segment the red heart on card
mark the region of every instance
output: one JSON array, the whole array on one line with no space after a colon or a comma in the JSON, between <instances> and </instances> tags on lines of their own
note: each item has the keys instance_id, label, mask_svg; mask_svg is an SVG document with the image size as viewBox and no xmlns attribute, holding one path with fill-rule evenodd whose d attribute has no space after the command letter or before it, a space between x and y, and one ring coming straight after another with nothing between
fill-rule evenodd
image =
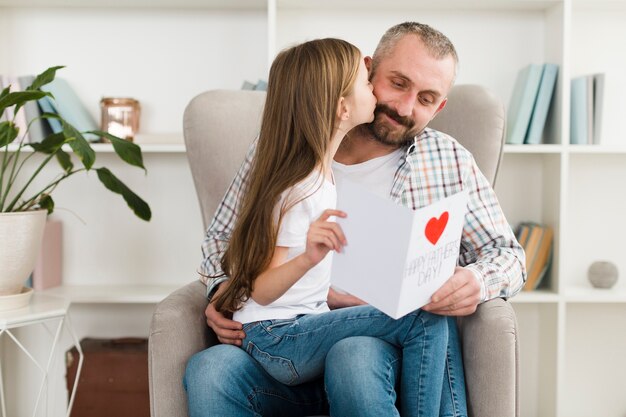
<instances>
[{"instance_id":1,"label":"red heart on card","mask_svg":"<svg viewBox=\"0 0 626 417\"><path fill-rule=\"evenodd\" d=\"M441 236L446 227L448 220L449 215L447 211L441 214L438 218L434 217L430 219L426 225L425 231L425 235L428 240L434 245L435 245Z\"/></svg>"}]
</instances>

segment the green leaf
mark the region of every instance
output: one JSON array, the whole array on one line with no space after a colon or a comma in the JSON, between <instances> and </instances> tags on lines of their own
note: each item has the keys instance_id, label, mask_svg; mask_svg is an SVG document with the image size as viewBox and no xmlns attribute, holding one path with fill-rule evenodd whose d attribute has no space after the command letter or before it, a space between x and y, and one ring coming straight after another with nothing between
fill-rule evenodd
<instances>
[{"instance_id":1,"label":"green leaf","mask_svg":"<svg viewBox=\"0 0 626 417\"><path fill-rule=\"evenodd\" d=\"M38 204L42 209L46 209L48 214L51 214L53 211L55 206L52 197L48 194L43 194L39 200Z\"/></svg>"},{"instance_id":2,"label":"green leaf","mask_svg":"<svg viewBox=\"0 0 626 417\"><path fill-rule=\"evenodd\" d=\"M62 119L60 119L63 123L63 131L73 151L81 161L83 165L87 170L91 170L96 157L95 153L89 144L80 132Z\"/></svg>"},{"instance_id":3,"label":"green leaf","mask_svg":"<svg viewBox=\"0 0 626 417\"><path fill-rule=\"evenodd\" d=\"M15 112L17 112L21 106L25 103L29 101L37 100L50 94L45 92L39 91L18 91L16 92L11 92L3 96L0 100L0 112L2 112L8 107L16 105Z\"/></svg>"},{"instance_id":4,"label":"green leaf","mask_svg":"<svg viewBox=\"0 0 626 417\"><path fill-rule=\"evenodd\" d=\"M9 121L5 121L0 123L0 147L3 147L11 143L18 135L19 131L13 123Z\"/></svg>"},{"instance_id":5,"label":"green leaf","mask_svg":"<svg viewBox=\"0 0 626 417\"><path fill-rule=\"evenodd\" d=\"M63 169L66 173L70 172L73 168L73 164L71 160L71 158L69 154L60 149L56 152L56 156L57 160Z\"/></svg>"},{"instance_id":6,"label":"green leaf","mask_svg":"<svg viewBox=\"0 0 626 417\"><path fill-rule=\"evenodd\" d=\"M32 84L26 90L39 90L42 86L47 84L54 80L56 73L58 69L64 68L64 66L57 66L49 68L40 74L36 76Z\"/></svg>"},{"instance_id":7,"label":"green leaf","mask_svg":"<svg viewBox=\"0 0 626 417\"><path fill-rule=\"evenodd\" d=\"M129 141L102 131L90 131L85 133L91 133L108 139L112 144L115 151L120 158L129 164L146 170L143 161L141 149L139 146Z\"/></svg>"},{"instance_id":8,"label":"green leaf","mask_svg":"<svg viewBox=\"0 0 626 417\"><path fill-rule=\"evenodd\" d=\"M133 192L106 168L102 167L96 169L99 180L103 183L105 187L111 191L122 195L123 198L136 215L143 220L148 221L151 219L151 210L148 204Z\"/></svg>"},{"instance_id":9,"label":"green leaf","mask_svg":"<svg viewBox=\"0 0 626 417\"><path fill-rule=\"evenodd\" d=\"M54 133L47 136L42 142L38 143L28 143L35 151L41 152L47 154L52 154L56 152L60 149L63 144L67 142L66 137L63 133Z\"/></svg>"}]
</instances>

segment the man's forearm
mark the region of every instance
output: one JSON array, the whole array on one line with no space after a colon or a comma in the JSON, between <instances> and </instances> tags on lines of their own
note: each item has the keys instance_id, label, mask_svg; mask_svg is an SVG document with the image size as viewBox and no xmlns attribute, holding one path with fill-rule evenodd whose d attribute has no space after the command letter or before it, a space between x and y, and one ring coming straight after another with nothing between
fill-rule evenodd
<instances>
[{"instance_id":1,"label":"man's forearm","mask_svg":"<svg viewBox=\"0 0 626 417\"><path fill-rule=\"evenodd\" d=\"M503 246L497 246L481 249L481 253L475 259L467 260L464 267L472 271L478 278L481 288L481 294L480 301L483 302L499 297L504 298L510 298L517 294L522 288L525 282L526 277L525 262L525 256L523 250L516 241L509 241L509 247Z\"/></svg>"}]
</instances>

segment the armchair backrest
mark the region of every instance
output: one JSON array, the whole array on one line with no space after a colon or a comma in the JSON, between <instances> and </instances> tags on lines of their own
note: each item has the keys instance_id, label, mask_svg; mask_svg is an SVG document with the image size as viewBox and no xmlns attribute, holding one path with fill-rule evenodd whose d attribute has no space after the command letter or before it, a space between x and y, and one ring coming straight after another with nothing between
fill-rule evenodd
<instances>
[{"instance_id":1,"label":"armchair backrest","mask_svg":"<svg viewBox=\"0 0 626 417\"><path fill-rule=\"evenodd\" d=\"M186 108L183 122L185 142L191 170L200 204L205 230L208 225L217 207L245 156L247 150L258 133L265 97L265 92L214 90L205 92L195 97ZM493 186L501 159L505 127L505 116L503 104L484 87L473 85L457 85L450 91L447 105L428 126L449 134L456 139L473 154L480 169Z\"/></svg>"}]
</instances>

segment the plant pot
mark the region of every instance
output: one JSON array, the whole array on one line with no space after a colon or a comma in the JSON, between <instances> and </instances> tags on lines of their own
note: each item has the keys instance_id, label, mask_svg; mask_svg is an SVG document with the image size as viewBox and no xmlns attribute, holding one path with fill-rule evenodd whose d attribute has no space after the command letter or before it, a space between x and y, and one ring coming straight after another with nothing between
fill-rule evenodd
<instances>
[{"instance_id":1,"label":"plant pot","mask_svg":"<svg viewBox=\"0 0 626 417\"><path fill-rule=\"evenodd\" d=\"M47 210L38 210L34 211L1 213L0 214L0 296L19 294L25 282L33 270L40 250L47 214Z\"/></svg>"}]
</instances>

